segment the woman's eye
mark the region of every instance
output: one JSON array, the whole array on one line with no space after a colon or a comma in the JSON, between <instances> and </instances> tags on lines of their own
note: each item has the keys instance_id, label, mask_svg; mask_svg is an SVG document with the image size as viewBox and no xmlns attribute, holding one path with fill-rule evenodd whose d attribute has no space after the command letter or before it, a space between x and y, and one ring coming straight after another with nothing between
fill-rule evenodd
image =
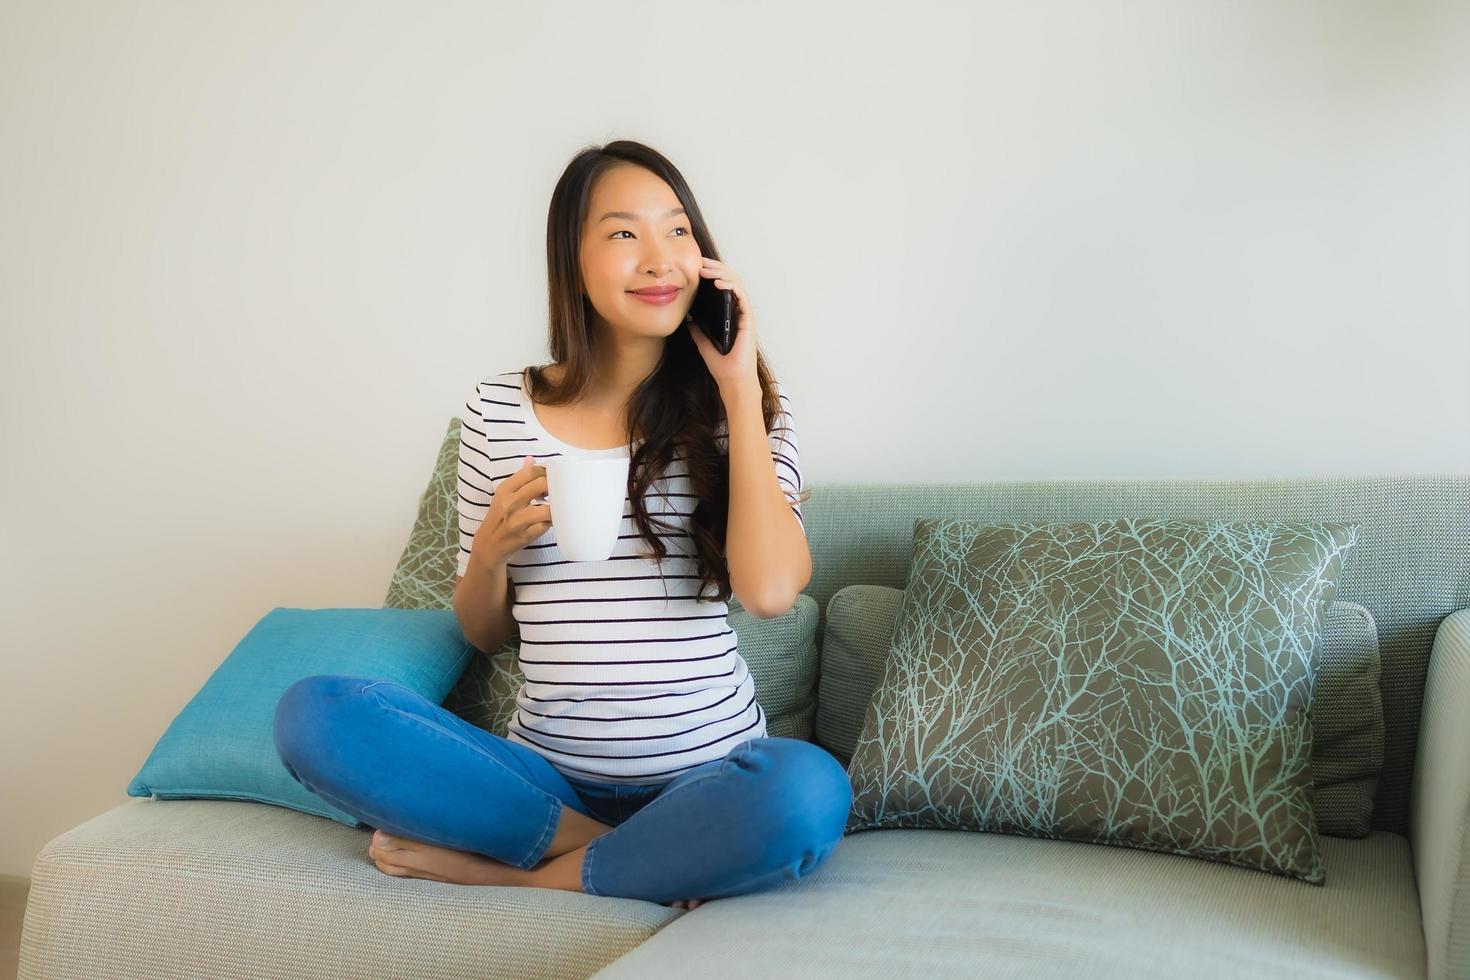
<instances>
[{"instance_id":1,"label":"woman's eye","mask_svg":"<svg viewBox=\"0 0 1470 980\"><path fill-rule=\"evenodd\" d=\"M685 235L680 237L686 237L692 233L690 229L684 228L682 225L673 230L685 232ZM612 237L624 234L630 234L632 233L626 229L613 233Z\"/></svg>"}]
</instances>

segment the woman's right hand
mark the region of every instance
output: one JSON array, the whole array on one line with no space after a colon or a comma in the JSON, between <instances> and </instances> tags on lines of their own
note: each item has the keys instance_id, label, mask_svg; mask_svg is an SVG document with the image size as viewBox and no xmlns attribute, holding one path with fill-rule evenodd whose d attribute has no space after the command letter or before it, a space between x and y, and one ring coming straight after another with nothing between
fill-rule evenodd
<instances>
[{"instance_id":1,"label":"woman's right hand","mask_svg":"<svg viewBox=\"0 0 1470 980\"><path fill-rule=\"evenodd\" d=\"M541 536L552 526L550 504L531 503L535 498L544 496L548 489L545 467L533 463L533 456L523 456L521 468L503 480L495 490L485 517L475 534L472 544L472 559L503 565L520 549Z\"/></svg>"}]
</instances>

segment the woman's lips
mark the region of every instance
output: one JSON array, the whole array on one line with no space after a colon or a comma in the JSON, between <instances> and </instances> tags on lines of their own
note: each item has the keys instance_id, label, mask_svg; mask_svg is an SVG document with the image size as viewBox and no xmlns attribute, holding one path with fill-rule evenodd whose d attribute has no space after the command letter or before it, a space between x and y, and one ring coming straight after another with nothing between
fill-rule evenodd
<instances>
[{"instance_id":1,"label":"woman's lips","mask_svg":"<svg viewBox=\"0 0 1470 980\"><path fill-rule=\"evenodd\" d=\"M633 291L629 291L631 295L640 300L653 305L667 305L676 299L682 290L676 289L663 293L646 294Z\"/></svg>"}]
</instances>

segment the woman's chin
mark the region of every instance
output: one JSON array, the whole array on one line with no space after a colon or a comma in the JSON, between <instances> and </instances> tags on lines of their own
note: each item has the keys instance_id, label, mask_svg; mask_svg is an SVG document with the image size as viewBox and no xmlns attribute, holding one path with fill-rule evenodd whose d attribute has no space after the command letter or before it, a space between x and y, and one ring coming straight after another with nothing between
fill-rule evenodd
<instances>
[{"instance_id":1,"label":"woman's chin","mask_svg":"<svg viewBox=\"0 0 1470 980\"><path fill-rule=\"evenodd\" d=\"M682 326L682 321L677 320L666 322L659 321L651 322L640 322L620 324L615 325L615 329L621 334L632 337L641 337L651 339L666 339L674 334Z\"/></svg>"},{"instance_id":2,"label":"woman's chin","mask_svg":"<svg viewBox=\"0 0 1470 980\"><path fill-rule=\"evenodd\" d=\"M671 309L650 308L640 311L634 311L632 316L625 322L624 329L629 332L648 336L669 337L684 323L684 313Z\"/></svg>"}]
</instances>

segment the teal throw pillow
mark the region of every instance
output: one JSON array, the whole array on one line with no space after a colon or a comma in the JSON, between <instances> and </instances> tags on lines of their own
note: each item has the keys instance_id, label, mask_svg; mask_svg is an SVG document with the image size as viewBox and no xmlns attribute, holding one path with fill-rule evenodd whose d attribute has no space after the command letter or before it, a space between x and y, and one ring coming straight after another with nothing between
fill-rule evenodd
<instances>
[{"instance_id":1,"label":"teal throw pillow","mask_svg":"<svg viewBox=\"0 0 1470 980\"><path fill-rule=\"evenodd\" d=\"M170 724L125 792L130 796L160 799L230 799L268 803L322 816L358 829L365 825L349 814L332 806L294 780L279 757L273 738L274 711L285 690L298 680L315 674L338 674L376 678L397 683L441 704L474 655L452 610L415 610L384 608L309 609L277 607L253 627Z\"/></svg>"}]
</instances>

